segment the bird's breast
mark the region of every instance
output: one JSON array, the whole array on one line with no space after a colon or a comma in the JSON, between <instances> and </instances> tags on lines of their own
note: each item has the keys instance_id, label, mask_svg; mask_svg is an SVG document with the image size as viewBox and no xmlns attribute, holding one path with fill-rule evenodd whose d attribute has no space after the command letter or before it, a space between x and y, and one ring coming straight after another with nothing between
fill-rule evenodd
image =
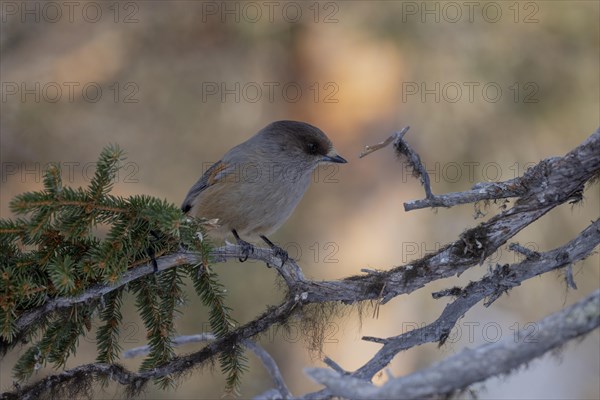
<instances>
[{"instance_id":1,"label":"bird's breast","mask_svg":"<svg viewBox=\"0 0 600 400\"><path fill-rule=\"evenodd\" d=\"M289 166L285 167L278 163L248 164L236 165L236 171L205 191L199 196L197 206L197 214L210 218L218 218L224 232L236 229L240 235L248 236L263 235L268 235L281 226L289 217L301 199L310 184L312 177L312 169L295 166Z\"/></svg>"}]
</instances>

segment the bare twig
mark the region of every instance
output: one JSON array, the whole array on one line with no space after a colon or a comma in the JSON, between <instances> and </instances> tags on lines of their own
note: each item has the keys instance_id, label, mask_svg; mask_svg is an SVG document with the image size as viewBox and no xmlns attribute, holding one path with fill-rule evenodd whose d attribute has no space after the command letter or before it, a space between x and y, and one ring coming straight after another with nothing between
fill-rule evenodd
<instances>
[{"instance_id":1,"label":"bare twig","mask_svg":"<svg viewBox=\"0 0 600 400\"><path fill-rule=\"evenodd\" d=\"M508 247L509 250L514 251L523 255L528 259L539 259L540 255L537 252L527 248L517 243L511 243Z\"/></svg>"},{"instance_id":2,"label":"bare twig","mask_svg":"<svg viewBox=\"0 0 600 400\"><path fill-rule=\"evenodd\" d=\"M331 368L341 374L347 374L347 373L340 365L330 358L326 356L323 360L325 364L326 364Z\"/></svg>"},{"instance_id":3,"label":"bare twig","mask_svg":"<svg viewBox=\"0 0 600 400\"><path fill-rule=\"evenodd\" d=\"M480 183L477 187L467 191L449 193L441 195L434 195L426 197L425 199L406 202L404 206L405 211L410 211L418 209L436 207L450 207L461 204L472 203L485 200L494 200L522 196L526 190L521 184L521 178L517 178L506 182L490 183Z\"/></svg>"},{"instance_id":4,"label":"bare twig","mask_svg":"<svg viewBox=\"0 0 600 400\"><path fill-rule=\"evenodd\" d=\"M413 174L421 180L428 199L435 197L431 191L430 180L429 176L421 161L419 156L404 139L405 134L409 131L409 126L407 126L400 131L394 133L385 140L375 145L367 145L364 150L359 156L360 159L376 151L386 147L392 143L398 156L402 156L407 158L408 162L413 169Z\"/></svg>"},{"instance_id":5,"label":"bare twig","mask_svg":"<svg viewBox=\"0 0 600 400\"><path fill-rule=\"evenodd\" d=\"M366 145L364 150L359 156L360 159L376 151L386 147L391 143L398 140L402 139L406 133L411 127L407 126L400 131L398 131L391 135L385 140L377 144L373 145Z\"/></svg>"},{"instance_id":6,"label":"bare twig","mask_svg":"<svg viewBox=\"0 0 600 400\"><path fill-rule=\"evenodd\" d=\"M434 196L431 189L429 174L421 161L420 157L402 137L398 137L394 142L394 146L396 153L399 157L406 157L408 164L412 167L414 176L419 178L424 188L427 198L433 198Z\"/></svg>"},{"instance_id":7,"label":"bare twig","mask_svg":"<svg viewBox=\"0 0 600 400\"><path fill-rule=\"evenodd\" d=\"M254 352L261 361L269 373L275 385L275 387L284 399L291 398L292 395L284 381L283 377L275 361L267 351L254 342L247 339L245 339L242 343L248 348Z\"/></svg>"},{"instance_id":8,"label":"bare twig","mask_svg":"<svg viewBox=\"0 0 600 400\"><path fill-rule=\"evenodd\" d=\"M172 343L174 346L178 346L190 343L204 342L213 340L217 337L211 333L201 333L203 334L185 335L179 336L172 339ZM148 354L150 351L150 345L145 345L134 348L128 350L123 353L123 358L127 359L142 356Z\"/></svg>"},{"instance_id":9,"label":"bare twig","mask_svg":"<svg viewBox=\"0 0 600 400\"><path fill-rule=\"evenodd\" d=\"M570 289L576 290L577 288L573 275L572 265L568 265L565 269L565 281L567 285Z\"/></svg>"}]
</instances>

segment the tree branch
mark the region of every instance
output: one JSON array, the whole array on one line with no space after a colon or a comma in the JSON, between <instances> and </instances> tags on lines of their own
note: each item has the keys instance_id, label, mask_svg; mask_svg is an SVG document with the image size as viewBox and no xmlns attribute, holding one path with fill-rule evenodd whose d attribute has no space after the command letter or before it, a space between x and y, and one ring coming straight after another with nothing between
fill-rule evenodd
<instances>
[{"instance_id":1,"label":"tree branch","mask_svg":"<svg viewBox=\"0 0 600 400\"><path fill-rule=\"evenodd\" d=\"M405 202L404 206L406 212L418 209L436 207L451 207L456 205L486 200L491 200L532 195L539 192L545 183L550 183L554 180L568 179L570 174L581 168L581 172L585 173L596 170L599 155L598 144L600 133L600 128L583 143L564 157L555 157L544 160L528 170L523 176L508 180L504 182L483 182L475 184L471 190L463 192L457 192L440 195L432 195L429 186L425 184L426 199ZM556 175L546 180L545 172L563 169L565 162L571 164L572 171L564 170L565 174L562 178ZM416 172L422 176L427 172L418 159ZM406 145L403 138L399 136L397 140L401 148ZM416 161L410 161L412 165ZM573 191L572 195L578 193ZM584 184L580 180L578 183Z\"/></svg>"},{"instance_id":2,"label":"tree branch","mask_svg":"<svg viewBox=\"0 0 600 400\"><path fill-rule=\"evenodd\" d=\"M600 219L594 222L578 235L578 237L563 246L539 255L538 259L530 259L511 265L498 266L480 280L476 282L472 282L464 288L454 288L431 294L435 298L440 298L446 296L452 296L456 299L447 305L438 319L430 324L387 339L363 337L363 340L373 341L383 344L382 348L364 365L349 376L365 381L370 381L375 374L387 366L399 352L425 343L439 342L442 346L458 320L464 316L471 308L482 300L487 298L486 307L510 289L519 285L526 280L550 271L569 266L588 257L591 253L600 243ZM301 399L323 399L336 395L326 389L304 395Z\"/></svg>"},{"instance_id":3,"label":"tree branch","mask_svg":"<svg viewBox=\"0 0 600 400\"><path fill-rule=\"evenodd\" d=\"M590 332L600 326L600 290L597 290L589 296L575 304L536 322L537 332L534 339L528 338L529 332L521 329L515 338L506 339L497 343L486 344L474 350L467 349L426 369L404 377L393 379L381 387L377 387L364 380L348 376L344 376L335 371L321 368L309 368L305 372L316 381L325 385L335 396L354 399L422 398L442 394L448 394L465 388L474 383L482 381L490 377L508 373L520 366L573 339Z\"/></svg>"},{"instance_id":4,"label":"tree branch","mask_svg":"<svg viewBox=\"0 0 600 400\"><path fill-rule=\"evenodd\" d=\"M291 399L292 395L284 381L278 366L275 361L265 349L253 341L247 339L243 339L242 344L253 352L260 360L272 379L275 386L276 390L280 397ZM201 334L179 336L173 339L173 344L177 346L185 344L216 340L216 335L209 333L203 333ZM131 349L123 353L123 358L132 358L147 354L150 350L150 346L146 345Z\"/></svg>"},{"instance_id":5,"label":"tree branch","mask_svg":"<svg viewBox=\"0 0 600 400\"><path fill-rule=\"evenodd\" d=\"M183 265L193 265L201 262L201 258L193 252L182 250L172 254L157 258L157 269L151 262L129 269L115 284L106 284L96 285L88 289L80 295L75 297L59 297L49 300L41 306L24 313L17 319L15 325L19 333L13 342L21 341L35 324L51 313L70 308L76 305L98 300L105 295L123 287L137 279ZM264 248L255 248L253 253L249 255L249 259L262 261L269 265L275 266L288 285L305 280L303 273L295 261L291 259L281 268L280 258L270 249ZM240 247L235 245L228 244L212 250L211 255L216 262L223 262L229 259L236 259L244 256ZM10 348L10 344L0 340L0 354L4 356Z\"/></svg>"},{"instance_id":6,"label":"tree branch","mask_svg":"<svg viewBox=\"0 0 600 400\"><path fill-rule=\"evenodd\" d=\"M520 177L503 182L483 182L476 185L470 190L462 192L454 192L441 195L433 195L425 199L410 201L404 204L405 211L412 211L418 209L436 207L450 207L461 204L472 203L484 200L493 200L520 196L526 193L526 188L522 186L524 178Z\"/></svg>"},{"instance_id":7,"label":"tree branch","mask_svg":"<svg viewBox=\"0 0 600 400\"><path fill-rule=\"evenodd\" d=\"M96 285L88 289L80 295L75 297L59 297L49 300L41 306L33 309L22 314L17 320L15 324L19 333L19 337L23 337L36 322L40 321L44 317L54 312L64 309L70 308L77 304L82 304L91 301L96 301L103 296L120 288L142 277L150 275L154 273L154 267L151 262L129 269L115 284ZM187 252L179 252L158 258L156 261L158 266L157 271L162 271L182 265L198 263L200 260L195 254ZM1 343L0 347L2 355L6 353L5 343Z\"/></svg>"},{"instance_id":8,"label":"tree branch","mask_svg":"<svg viewBox=\"0 0 600 400\"><path fill-rule=\"evenodd\" d=\"M211 333L202 333L200 334L188 335L184 335L176 337L172 339L172 343L174 346L178 346L190 343L195 343L215 340L216 336ZM142 356L148 354L150 351L150 345L145 345L143 346L136 347L123 352L122 356L126 359L134 358Z\"/></svg>"},{"instance_id":9,"label":"tree branch","mask_svg":"<svg viewBox=\"0 0 600 400\"><path fill-rule=\"evenodd\" d=\"M85 390L90 381L100 378L107 378L124 386L141 389L148 379L146 376L149 373L134 373L129 371L120 365L115 364L92 363L94 364L87 364L53 375L48 376L36 383L22 388L18 388L13 392L5 392L0 396L0 400L37 400L50 393L60 393L61 389L71 392L76 392Z\"/></svg>"}]
</instances>

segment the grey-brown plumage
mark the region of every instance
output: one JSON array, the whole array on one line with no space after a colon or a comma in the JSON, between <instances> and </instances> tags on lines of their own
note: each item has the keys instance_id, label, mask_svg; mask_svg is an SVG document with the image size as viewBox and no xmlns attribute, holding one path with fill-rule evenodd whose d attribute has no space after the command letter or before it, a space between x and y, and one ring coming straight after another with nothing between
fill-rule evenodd
<instances>
[{"instance_id":1,"label":"grey-brown plumage","mask_svg":"<svg viewBox=\"0 0 600 400\"><path fill-rule=\"evenodd\" d=\"M294 121L277 121L266 126L251 138L228 151L221 160L212 165L190 189L182 205L182 210L190 215L212 219L217 218L219 227L212 234L224 237L228 232L232 232L240 244L245 243L239 237L261 237L272 247L276 247L265 237L280 227L292 213L310 184L312 173L319 164L324 162L345 163L344 159L337 154L331 142L321 130L307 123Z\"/></svg>"}]
</instances>

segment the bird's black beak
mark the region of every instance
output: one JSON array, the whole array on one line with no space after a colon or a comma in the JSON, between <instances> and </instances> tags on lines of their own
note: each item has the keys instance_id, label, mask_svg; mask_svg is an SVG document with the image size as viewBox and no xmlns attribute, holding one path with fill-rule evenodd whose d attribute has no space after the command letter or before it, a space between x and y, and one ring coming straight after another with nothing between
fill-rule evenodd
<instances>
[{"instance_id":1,"label":"bird's black beak","mask_svg":"<svg viewBox=\"0 0 600 400\"><path fill-rule=\"evenodd\" d=\"M346 160L342 157L336 154L332 155L327 155L323 157L322 161L326 162L339 163L347 163L347 160Z\"/></svg>"}]
</instances>

